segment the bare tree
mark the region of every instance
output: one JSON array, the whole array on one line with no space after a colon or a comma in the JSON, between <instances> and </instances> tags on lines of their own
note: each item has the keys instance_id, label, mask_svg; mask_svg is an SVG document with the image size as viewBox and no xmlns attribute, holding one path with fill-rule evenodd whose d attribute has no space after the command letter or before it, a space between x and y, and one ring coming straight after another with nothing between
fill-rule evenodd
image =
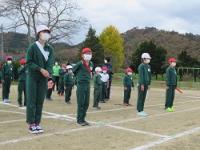
<instances>
[{"instance_id":1,"label":"bare tree","mask_svg":"<svg viewBox=\"0 0 200 150\"><path fill-rule=\"evenodd\" d=\"M70 37L75 33L82 23L83 25L86 20L84 18L77 16L76 17L76 12L79 9L76 3L72 0L4 0L0 5L0 15L1 17L5 17L10 19L12 23L9 25L8 29L15 28L15 29L21 27L26 27L28 36L29 42L31 42L31 36L36 37L36 26L40 24L44 24L46 25L53 31L52 34L51 42L55 42L59 40L65 40L69 41Z\"/></svg>"}]
</instances>

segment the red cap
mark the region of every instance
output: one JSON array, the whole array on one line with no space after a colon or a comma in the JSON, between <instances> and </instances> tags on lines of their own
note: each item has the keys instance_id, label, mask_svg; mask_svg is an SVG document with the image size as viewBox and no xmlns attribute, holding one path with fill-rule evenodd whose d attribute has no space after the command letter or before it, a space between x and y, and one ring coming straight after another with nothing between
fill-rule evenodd
<instances>
[{"instance_id":1,"label":"red cap","mask_svg":"<svg viewBox=\"0 0 200 150\"><path fill-rule=\"evenodd\" d=\"M129 67L127 68L126 68L125 72L128 73L129 72L133 72L133 70Z\"/></svg>"},{"instance_id":2,"label":"red cap","mask_svg":"<svg viewBox=\"0 0 200 150\"><path fill-rule=\"evenodd\" d=\"M6 56L6 60L12 60L13 59L12 56Z\"/></svg>"},{"instance_id":3,"label":"red cap","mask_svg":"<svg viewBox=\"0 0 200 150\"><path fill-rule=\"evenodd\" d=\"M26 60L24 58L19 61L21 65L22 65L26 64Z\"/></svg>"},{"instance_id":4,"label":"red cap","mask_svg":"<svg viewBox=\"0 0 200 150\"><path fill-rule=\"evenodd\" d=\"M91 53L92 52L90 48L83 48L82 50L82 54L89 53Z\"/></svg>"},{"instance_id":5,"label":"red cap","mask_svg":"<svg viewBox=\"0 0 200 150\"><path fill-rule=\"evenodd\" d=\"M109 69L105 66L103 66L102 69L102 71L107 71Z\"/></svg>"},{"instance_id":6,"label":"red cap","mask_svg":"<svg viewBox=\"0 0 200 150\"><path fill-rule=\"evenodd\" d=\"M176 62L177 61L176 58L172 58L174 57L168 59L168 63Z\"/></svg>"}]
</instances>

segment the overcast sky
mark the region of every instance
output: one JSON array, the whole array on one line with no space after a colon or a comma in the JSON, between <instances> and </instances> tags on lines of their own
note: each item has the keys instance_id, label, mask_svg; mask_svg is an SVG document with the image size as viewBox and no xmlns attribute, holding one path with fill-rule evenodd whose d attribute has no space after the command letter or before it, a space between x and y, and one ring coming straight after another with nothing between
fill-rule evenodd
<instances>
[{"instance_id":1,"label":"overcast sky","mask_svg":"<svg viewBox=\"0 0 200 150\"><path fill-rule=\"evenodd\" d=\"M196 34L200 34L200 0L77 0L78 4L81 9L79 13L83 16L88 19L88 24L92 25L96 29L98 34L107 26L112 24L118 28L120 32L124 32L136 26L140 28L147 27L155 27L159 29L162 29L170 31L172 30L177 31L181 33L190 32ZM77 43L83 40L87 32L87 26L84 30L83 28L82 31L74 37L73 42Z\"/></svg>"}]
</instances>

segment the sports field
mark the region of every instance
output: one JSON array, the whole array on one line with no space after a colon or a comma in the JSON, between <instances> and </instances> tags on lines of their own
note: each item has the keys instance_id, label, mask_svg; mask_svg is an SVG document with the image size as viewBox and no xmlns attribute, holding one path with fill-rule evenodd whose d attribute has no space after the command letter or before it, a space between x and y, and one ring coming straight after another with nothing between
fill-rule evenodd
<instances>
[{"instance_id":1,"label":"sports field","mask_svg":"<svg viewBox=\"0 0 200 150\"><path fill-rule=\"evenodd\" d=\"M53 94L53 101L45 101L43 112L42 126L45 131L43 134L35 135L30 134L27 129L28 127L25 121L25 109L18 108L16 99L17 91L17 87L12 85L11 94L11 98L12 102L9 104L0 103L0 150L143 150L147 149L154 150L200 150L200 95L199 90L183 90L184 94L176 93L175 102L175 112L168 113L164 110L165 92L165 88L151 88L148 95L145 105L145 111L150 115L145 118L138 117L136 113L136 104L137 92L136 88L132 93L131 104L134 106L122 106L123 90L121 86L113 86L112 89L111 98L106 104L100 104L101 110L97 111L92 109L93 97L93 91L91 87L90 107L87 115L87 119L91 124L91 126L83 127L76 124L76 107L75 88L73 91L71 106L64 102L64 97L57 96L55 92Z\"/></svg>"}]
</instances>

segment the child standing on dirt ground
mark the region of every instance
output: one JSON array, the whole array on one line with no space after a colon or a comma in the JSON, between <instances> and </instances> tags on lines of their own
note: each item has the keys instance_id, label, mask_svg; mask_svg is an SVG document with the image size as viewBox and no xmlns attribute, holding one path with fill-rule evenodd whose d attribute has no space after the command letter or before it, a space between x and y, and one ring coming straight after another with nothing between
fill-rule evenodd
<instances>
[{"instance_id":1,"label":"child standing on dirt ground","mask_svg":"<svg viewBox=\"0 0 200 150\"><path fill-rule=\"evenodd\" d=\"M95 108L97 110L101 109L99 106L99 102L102 98L102 82L100 72L101 74L102 70L100 67L96 67L95 69L94 82L94 97L93 108Z\"/></svg>"},{"instance_id":2,"label":"child standing on dirt ground","mask_svg":"<svg viewBox=\"0 0 200 150\"><path fill-rule=\"evenodd\" d=\"M91 61L92 57L92 52L90 48L83 48L81 56L82 58L82 60L80 61L73 67L73 71L76 77L76 81L77 89L76 93L77 97L77 123L82 126L85 126L90 124L85 120L86 114L87 111L89 106L90 92L90 82L92 75L92 73L93 65Z\"/></svg>"},{"instance_id":3,"label":"child standing on dirt ground","mask_svg":"<svg viewBox=\"0 0 200 150\"><path fill-rule=\"evenodd\" d=\"M139 65L138 70L139 75L138 84L138 92L137 107L138 115L144 117L148 115L145 111L144 113L144 105L147 93L149 86L151 83L151 68L149 64L151 59L150 55L148 54L150 53L144 53L141 55L141 59L142 63Z\"/></svg>"},{"instance_id":4,"label":"child standing on dirt ground","mask_svg":"<svg viewBox=\"0 0 200 150\"><path fill-rule=\"evenodd\" d=\"M173 105L175 94L175 90L177 86L177 74L175 69L176 63L176 59L174 58L169 58L168 60L169 66L166 70L166 96L165 109L169 112L173 112L174 110Z\"/></svg>"},{"instance_id":5,"label":"child standing on dirt ground","mask_svg":"<svg viewBox=\"0 0 200 150\"><path fill-rule=\"evenodd\" d=\"M26 56L27 64L26 62L27 72L26 86L27 93L27 97L26 122L28 123L29 127L29 132L33 134L43 133L44 131L40 125L41 121L43 105L46 94L47 88L47 81L50 76L51 77L54 60L53 48L46 42L51 38L50 31L50 30L47 26L43 25L41 25L37 27L37 41L35 42L28 48Z\"/></svg>"},{"instance_id":6,"label":"child standing on dirt ground","mask_svg":"<svg viewBox=\"0 0 200 150\"><path fill-rule=\"evenodd\" d=\"M13 78L13 71L12 60L12 56L7 56L6 61L3 65L2 70L2 95L3 101L4 103L8 103L10 102L9 97L10 92L11 82Z\"/></svg>"},{"instance_id":7,"label":"child standing on dirt ground","mask_svg":"<svg viewBox=\"0 0 200 150\"><path fill-rule=\"evenodd\" d=\"M63 96L64 94L64 76L66 73L66 64L62 64L61 67L61 69L59 71L59 83L58 88L59 86L58 90L58 94L59 96Z\"/></svg>"},{"instance_id":8,"label":"child standing on dirt ground","mask_svg":"<svg viewBox=\"0 0 200 150\"><path fill-rule=\"evenodd\" d=\"M127 68L125 71L125 75L123 79L124 91L124 98L123 102L124 106L131 106L131 104L129 104L129 99L130 101L132 87L134 87L133 78L132 79L133 70L131 68Z\"/></svg>"},{"instance_id":9,"label":"child standing on dirt ground","mask_svg":"<svg viewBox=\"0 0 200 150\"><path fill-rule=\"evenodd\" d=\"M70 102L71 99L72 89L74 85L74 76L72 70L73 67L71 65L67 65L66 70L67 68L67 72L64 76L64 80L65 92L65 101L67 104L71 104L71 100Z\"/></svg>"},{"instance_id":10,"label":"child standing on dirt ground","mask_svg":"<svg viewBox=\"0 0 200 150\"><path fill-rule=\"evenodd\" d=\"M101 77L102 83L102 98L100 102L105 103L105 101L109 100L106 98L108 93L107 94L107 89L109 86L109 74L107 73L108 69L106 66L103 66L102 69Z\"/></svg>"},{"instance_id":11,"label":"child standing on dirt ground","mask_svg":"<svg viewBox=\"0 0 200 150\"><path fill-rule=\"evenodd\" d=\"M18 78L19 76L18 81L18 101L19 107L26 106L26 66L25 68L26 61L25 59L21 59L20 61L20 65L21 65L18 70ZM22 105L22 95L24 92L24 102Z\"/></svg>"}]
</instances>

